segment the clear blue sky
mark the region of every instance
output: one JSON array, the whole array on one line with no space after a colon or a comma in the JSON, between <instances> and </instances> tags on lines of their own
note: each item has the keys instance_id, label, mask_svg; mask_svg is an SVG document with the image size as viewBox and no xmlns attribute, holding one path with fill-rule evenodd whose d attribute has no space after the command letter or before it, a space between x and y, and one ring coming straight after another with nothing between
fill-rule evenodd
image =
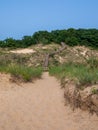
<instances>
[{"instance_id":1,"label":"clear blue sky","mask_svg":"<svg viewBox=\"0 0 98 130\"><path fill-rule=\"evenodd\" d=\"M12 37L16 39L20 39L21 38L25 35L31 35L36 31L43 30L47 30L49 31L58 29L79 28L97 28L98 30L98 0L0 0L0 39L2 39L2 40L9 37Z\"/></svg>"}]
</instances>

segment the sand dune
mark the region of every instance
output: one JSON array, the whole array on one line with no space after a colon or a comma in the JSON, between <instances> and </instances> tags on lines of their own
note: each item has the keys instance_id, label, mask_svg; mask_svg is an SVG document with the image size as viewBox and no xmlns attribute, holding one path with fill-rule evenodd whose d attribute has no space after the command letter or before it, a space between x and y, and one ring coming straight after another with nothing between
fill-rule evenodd
<instances>
[{"instance_id":1,"label":"sand dune","mask_svg":"<svg viewBox=\"0 0 98 130\"><path fill-rule=\"evenodd\" d=\"M37 52L32 49L26 48L26 49L14 50L9 51L12 53L23 54L32 53Z\"/></svg>"},{"instance_id":2,"label":"sand dune","mask_svg":"<svg viewBox=\"0 0 98 130\"><path fill-rule=\"evenodd\" d=\"M63 88L61 90L59 82L53 77L49 77L48 73L44 73L42 77L42 79L38 80L33 83L23 83L20 85L18 85L14 83L10 83L6 78L6 75L4 76L5 78L1 78L0 85L0 130L97 130L98 128L98 117L95 115L90 115L86 112L84 112L80 110L79 109L73 112L69 107L65 105Z\"/></svg>"}]
</instances>

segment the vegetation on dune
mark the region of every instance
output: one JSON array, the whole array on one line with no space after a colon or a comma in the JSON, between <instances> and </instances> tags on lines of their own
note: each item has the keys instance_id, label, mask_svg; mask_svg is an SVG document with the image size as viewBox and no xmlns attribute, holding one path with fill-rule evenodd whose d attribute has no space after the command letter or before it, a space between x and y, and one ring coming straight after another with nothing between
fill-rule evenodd
<instances>
[{"instance_id":1,"label":"vegetation on dune","mask_svg":"<svg viewBox=\"0 0 98 130\"><path fill-rule=\"evenodd\" d=\"M98 83L98 67L94 67L94 64L92 68L92 62L89 62L89 64L87 63L88 64L83 64L73 63L69 62L71 63L67 63L59 66L50 67L49 72L50 74L55 76L60 79L61 79L62 82L64 82L63 79L64 81L66 77L67 78L71 80L76 81L74 82L78 85L77 86L81 88L82 85L82 87ZM96 62L98 62L97 59Z\"/></svg>"},{"instance_id":2,"label":"vegetation on dune","mask_svg":"<svg viewBox=\"0 0 98 130\"><path fill-rule=\"evenodd\" d=\"M98 63L98 60L95 58L90 57L92 58L88 59L86 63L75 63L71 62L64 64L60 66L58 66L50 67L49 71L51 75L53 75L60 79L61 85L64 89L64 97L67 103L71 106L73 110L76 108L81 108L83 110L88 110L91 114L96 113L98 116L98 66L95 65Z\"/></svg>"},{"instance_id":3,"label":"vegetation on dune","mask_svg":"<svg viewBox=\"0 0 98 130\"><path fill-rule=\"evenodd\" d=\"M0 41L0 47L4 48L8 47L6 48L12 48L10 49L17 48L25 48L31 45L40 44L38 43L43 43L44 45L49 44L53 42L59 44L62 42L64 42L68 45L71 46L82 45L89 46L94 48L98 48L98 30L96 29L75 29L71 28L67 30L55 30L50 32L46 31L40 31L36 32L31 36L25 36L20 40L16 40L12 38L8 38L3 41Z\"/></svg>"},{"instance_id":4,"label":"vegetation on dune","mask_svg":"<svg viewBox=\"0 0 98 130\"><path fill-rule=\"evenodd\" d=\"M25 66L23 65L14 64L11 64L7 65L1 65L0 68L0 72L8 73L12 75L12 77L17 79L21 81L21 80L26 81L32 81L32 79L39 78L40 78L42 74L42 70L43 71L41 67L36 68L32 67Z\"/></svg>"}]
</instances>

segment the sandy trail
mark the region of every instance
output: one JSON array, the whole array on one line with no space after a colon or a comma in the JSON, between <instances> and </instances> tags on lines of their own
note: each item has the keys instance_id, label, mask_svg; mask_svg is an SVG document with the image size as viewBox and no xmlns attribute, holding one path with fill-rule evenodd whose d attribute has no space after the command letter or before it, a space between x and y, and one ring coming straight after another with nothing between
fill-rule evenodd
<instances>
[{"instance_id":1,"label":"sandy trail","mask_svg":"<svg viewBox=\"0 0 98 130\"><path fill-rule=\"evenodd\" d=\"M44 73L41 79L33 83L22 84L22 86L18 86L13 83L12 84L7 81L3 82L3 79L1 80L0 85L0 95L0 130L98 130L98 117L95 116L97 115L90 116L87 112L83 112L80 110L76 110L74 113L68 106L64 106L63 90L61 89L59 84L57 80L53 77L48 76L48 73ZM4 84L6 89L3 89L4 85L2 88L2 83L6 83ZM11 86L11 87L8 86L12 85Z\"/></svg>"}]
</instances>

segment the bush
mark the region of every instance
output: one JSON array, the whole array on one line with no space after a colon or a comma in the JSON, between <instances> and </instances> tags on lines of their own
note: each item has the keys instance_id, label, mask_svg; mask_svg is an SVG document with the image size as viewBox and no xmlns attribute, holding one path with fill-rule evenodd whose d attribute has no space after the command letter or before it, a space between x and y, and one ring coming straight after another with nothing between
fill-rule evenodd
<instances>
[{"instance_id":1,"label":"bush","mask_svg":"<svg viewBox=\"0 0 98 130\"><path fill-rule=\"evenodd\" d=\"M14 49L12 48L24 48L32 45L41 43L45 44L45 45L53 42L56 43L60 44L61 42L65 42L66 44L70 46L83 45L95 48L98 48L98 29L75 29L71 28L67 30L55 30L50 32L46 31L40 31L36 32L31 36L25 36L20 40L16 40L12 38L8 38L3 41L0 41L0 47L6 48L6 47Z\"/></svg>"}]
</instances>

